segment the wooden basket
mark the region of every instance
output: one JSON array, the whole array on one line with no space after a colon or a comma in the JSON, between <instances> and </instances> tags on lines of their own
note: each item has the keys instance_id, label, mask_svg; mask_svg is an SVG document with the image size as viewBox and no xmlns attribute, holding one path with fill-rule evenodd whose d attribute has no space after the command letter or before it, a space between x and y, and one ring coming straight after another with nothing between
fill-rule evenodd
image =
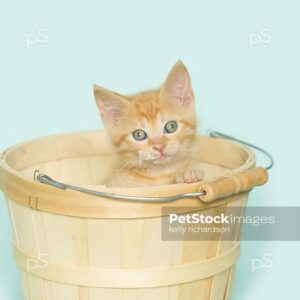
<instances>
[{"instance_id":1,"label":"wooden basket","mask_svg":"<svg viewBox=\"0 0 300 300\"><path fill-rule=\"evenodd\" d=\"M232 233L232 241L224 241L220 232L219 240L203 241L161 241L161 220L168 216L162 216L162 207L188 207L190 211L200 211L206 213L216 213L233 206L245 206L249 190L256 185L263 184L267 179L265 169L255 168L255 155L247 148L236 143L221 139L199 136L199 158L202 162L206 178L203 182L188 184L177 184L153 188L110 189L100 184L113 168L115 155L104 131L89 131L42 138L10 148L2 154L0 164L0 188L5 193L14 233L13 243L16 262L21 270L25 299L36 300L173 300L212 300L229 299L235 265L239 252L239 228L237 224ZM86 194L70 190L63 190L34 181L34 170L38 170L58 180L75 185L109 193L142 196L165 196L188 192L206 190L206 195L201 198L186 198L167 203L161 202L120 201Z\"/></svg>"}]
</instances>

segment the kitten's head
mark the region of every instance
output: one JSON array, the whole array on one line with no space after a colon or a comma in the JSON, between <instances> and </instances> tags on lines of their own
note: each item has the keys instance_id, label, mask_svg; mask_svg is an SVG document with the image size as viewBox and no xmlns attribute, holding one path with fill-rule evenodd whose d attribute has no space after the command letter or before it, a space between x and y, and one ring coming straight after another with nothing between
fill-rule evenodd
<instances>
[{"instance_id":1,"label":"kitten's head","mask_svg":"<svg viewBox=\"0 0 300 300\"><path fill-rule=\"evenodd\" d=\"M125 165L129 167L145 167L170 164L187 158L190 152L191 147L195 140L196 128L196 122L194 104L194 97L192 89L190 77L186 68L183 63L179 61L174 66L159 90L143 92L132 96L124 96L98 86L93 87L96 100L103 122L111 137L113 142L122 158Z\"/></svg>"}]
</instances>

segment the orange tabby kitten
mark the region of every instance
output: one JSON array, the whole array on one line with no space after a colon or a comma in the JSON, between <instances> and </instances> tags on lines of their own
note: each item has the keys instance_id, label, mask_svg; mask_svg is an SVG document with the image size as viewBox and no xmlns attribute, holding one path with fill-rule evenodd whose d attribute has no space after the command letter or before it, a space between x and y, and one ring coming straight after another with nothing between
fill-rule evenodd
<instances>
[{"instance_id":1,"label":"orange tabby kitten","mask_svg":"<svg viewBox=\"0 0 300 300\"><path fill-rule=\"evenodd\" d=\"M189 73L183 63L179 61L174 66L159 90L141 92L132 96L124 96L108 90L99 86L94 87L95 98L104 124L118 153L118 166L116 172L109 177L105 183L108 187L122 187L155 186L176 183L191 183L202 179L202 171L195 166L195 160L193 156L195 146L196 128L196 121L194 99Z\"/></svg>"}]
</instances>

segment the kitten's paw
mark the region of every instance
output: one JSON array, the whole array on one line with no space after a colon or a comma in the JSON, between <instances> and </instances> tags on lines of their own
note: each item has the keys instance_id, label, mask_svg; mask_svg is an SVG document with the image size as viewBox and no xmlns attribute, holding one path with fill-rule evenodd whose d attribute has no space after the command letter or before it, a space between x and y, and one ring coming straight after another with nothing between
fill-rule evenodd
<instances>
[{"instance_id":1,"label":"kitten's paw","mask_svg":"<svg viewBox=\"0 0 300 300\"><path fill-rule=\"evenodd\" d=\"M204 178L204 173L202 170L195 168L192 168L188 169L178 172L175 177L175 182L178 183L192 183L200 181Z\"/></svg>"}]
</instances>

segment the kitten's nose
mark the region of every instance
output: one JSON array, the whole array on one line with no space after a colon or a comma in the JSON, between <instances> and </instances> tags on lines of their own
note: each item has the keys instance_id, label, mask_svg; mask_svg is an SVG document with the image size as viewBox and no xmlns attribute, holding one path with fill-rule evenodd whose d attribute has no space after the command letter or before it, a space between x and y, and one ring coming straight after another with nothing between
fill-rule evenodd
<instances>
[{"instance_id":1,"label":"kitten's nose","mask_svg":"<svg viewBox=\"0 0 300 300\"><path fill-rule=\"evenodd\" d=\"M154 144L153 149L161 153L162 155L164 148L165 150L165 145L155 145Z\"/></svg>"}]
</instances>

